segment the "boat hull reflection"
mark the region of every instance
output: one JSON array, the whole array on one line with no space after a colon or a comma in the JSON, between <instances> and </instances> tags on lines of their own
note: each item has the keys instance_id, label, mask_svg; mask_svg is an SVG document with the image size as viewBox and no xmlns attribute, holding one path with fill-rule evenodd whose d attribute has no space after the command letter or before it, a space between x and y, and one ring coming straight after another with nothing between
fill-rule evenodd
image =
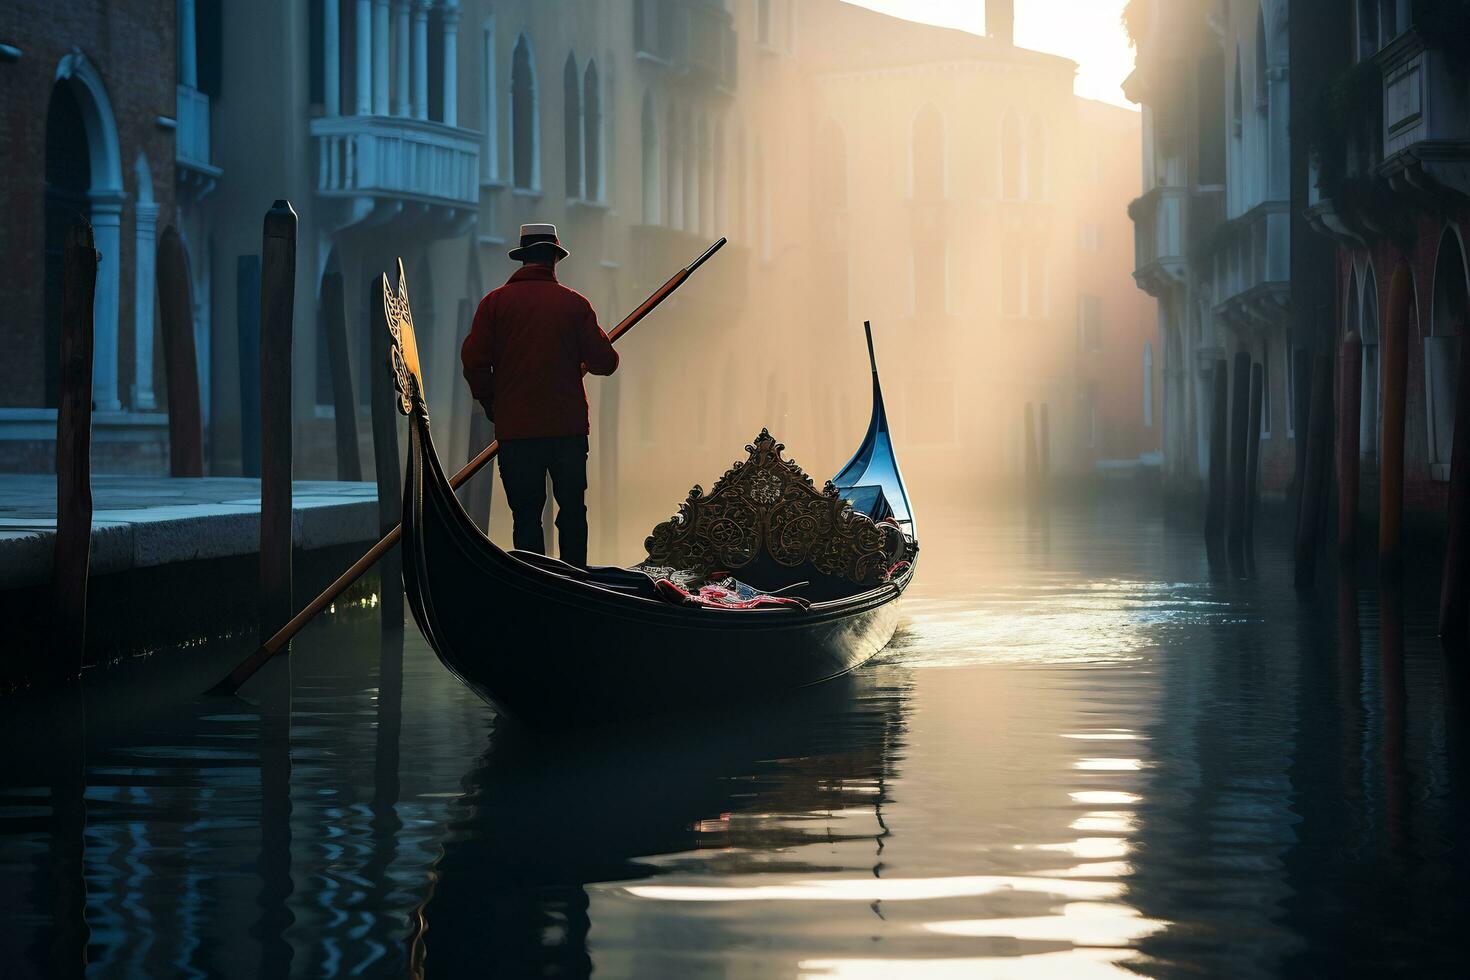
<instances>
[{"instance_id":1,"label":"boat hull reflection","mask_svg":"<svg viewBox=\"0 0 1470 980\"><path fill-rule=\"evenodd\" d=\"M872 839L876 858L887 832L881 815L904 727L905 676L898 668L876 666L756 707L705 717L702 725L654 720L619 726L614 733L545 735L516 726L502 726L464 783L465 792L435 873L433 891L420 915L426 966L483 961L490 975L554 972L585 973L590 967L585 944L588 929L586 883L647 879L678 859L649 860L714 848L729 850L730 863L748 853L753 866L765 850L796 847L813 840ZM859 832L833 833L829 822L811 816L861 808L873 811Z\"/></svg>"}]
</instances>

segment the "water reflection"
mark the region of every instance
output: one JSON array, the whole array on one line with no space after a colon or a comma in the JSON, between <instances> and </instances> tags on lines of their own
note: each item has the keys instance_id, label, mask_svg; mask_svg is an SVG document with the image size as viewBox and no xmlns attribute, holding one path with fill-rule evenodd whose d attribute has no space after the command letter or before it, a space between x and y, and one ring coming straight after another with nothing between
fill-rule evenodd
<instances>
[{"instance_id":1,"label":"water reflection","mask_svg":"<svg viewBox=\"0 0 1470 980\"><path fill-rule=\"evenodd\" d=\"M875 664L843 682L737 712L546 738L505 725L440 669L414 630L384 630L372 605L348 606L314 627L236 702L193 697L217 664L181 681L166 660L89 681L85 691L5 703L0 798L0 956L9 976L587 976L1089 977L1151 975L1314 976L1453 973L1469 904L1466 672L1447 668L1434 636L1434 590L1412 580L1385 590L1368 572L1314 595L1294 592L1279 536L1262 530L1252 578L1213 578L1193 520L1177 527L1126 500L1036 512L926 518L934 541L900 641Z\"/></svg>"}]
</instances>

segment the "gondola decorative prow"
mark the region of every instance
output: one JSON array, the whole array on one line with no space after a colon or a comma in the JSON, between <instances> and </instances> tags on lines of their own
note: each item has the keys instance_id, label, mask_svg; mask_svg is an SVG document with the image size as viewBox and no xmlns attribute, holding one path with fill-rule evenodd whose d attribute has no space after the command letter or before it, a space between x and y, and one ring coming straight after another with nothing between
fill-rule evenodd
<instances>
[{"instance_id":1,"label":"gondola decorative prow","mask_svg":"<svg viewBox=\"0 0 1470 980\"><path fill-rule=\"evenodd\" d=\"M383 299L385 319L392 339L390 350L390 367L393 373L398 394L398 407L401 414L408 415L413 413L415 401L426 414L426 399L409 300L405 269L401 258L397 260L398 284L396 291L391 288L386 274L383 275Z\"/></svg>"}]
</instances>

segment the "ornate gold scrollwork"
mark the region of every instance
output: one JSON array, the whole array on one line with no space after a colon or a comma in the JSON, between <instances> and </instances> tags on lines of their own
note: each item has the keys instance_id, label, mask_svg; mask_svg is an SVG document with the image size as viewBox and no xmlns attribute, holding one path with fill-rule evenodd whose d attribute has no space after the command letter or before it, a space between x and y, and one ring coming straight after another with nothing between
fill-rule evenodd
<instances>
[{"instance_id":1,"label":"ornate gold scrollwork","mask_svg":"<svg viewBox=\"0 0 1470 980\"><path fill-rule=\"evenodd\" d=\"M407 415L412 412L415 397L423 404L426 398L422 377L404 267L401 257L398 261L398 286L396 292L390 286L387 276L383 276L382 289L385 320L392 339L390 347L390 368L393 374L398 395L398 407L401 414Z\"/></svg>"},{"instance_id":2,"label":"ornate gold scrollwork","mask_svg":"<svg viewBox=\"0 0 1470 980\"><path fill-rule=\"evenodd\" d=\"M704 571L737 570L754 562L763 550L776 562L789 568L809 563L822 573L860 583L871 581L904 555L906 545L901 532L891 525L879 524L853 509L829 481L820 492L798 464L781 456L784 447L764 429L747 449L748 459L734 464L716 483L708 495L696 484L673 518L656 526L645 542L649 563Z\"/></svg>"}]
</instances>

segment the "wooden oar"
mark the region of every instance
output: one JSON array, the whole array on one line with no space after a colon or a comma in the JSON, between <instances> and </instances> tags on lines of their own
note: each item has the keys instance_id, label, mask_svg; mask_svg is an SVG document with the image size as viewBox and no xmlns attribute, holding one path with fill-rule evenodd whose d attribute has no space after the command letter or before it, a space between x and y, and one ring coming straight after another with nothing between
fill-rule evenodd
<instances>
[{"instance_id":1,"label":"wooden oar","mask_svg":"<svg viewBox=\"0 0 1470 980\"><path fill-rule=\"evenodd\" d=\"M227 676L206 693L213 695L232 695L269 660L284 648L306 623L320 613L388 552L401 539L402 527L400 523L252 654L243 661ZM609 340L614 343L674 292L706 261L728 241L722 236L693 262L672 277L618 324L609 334ZM496 439L449 479L451 487L457 488L473 476L498 454L499 443Z\"/></svg>"}]
</instances>

